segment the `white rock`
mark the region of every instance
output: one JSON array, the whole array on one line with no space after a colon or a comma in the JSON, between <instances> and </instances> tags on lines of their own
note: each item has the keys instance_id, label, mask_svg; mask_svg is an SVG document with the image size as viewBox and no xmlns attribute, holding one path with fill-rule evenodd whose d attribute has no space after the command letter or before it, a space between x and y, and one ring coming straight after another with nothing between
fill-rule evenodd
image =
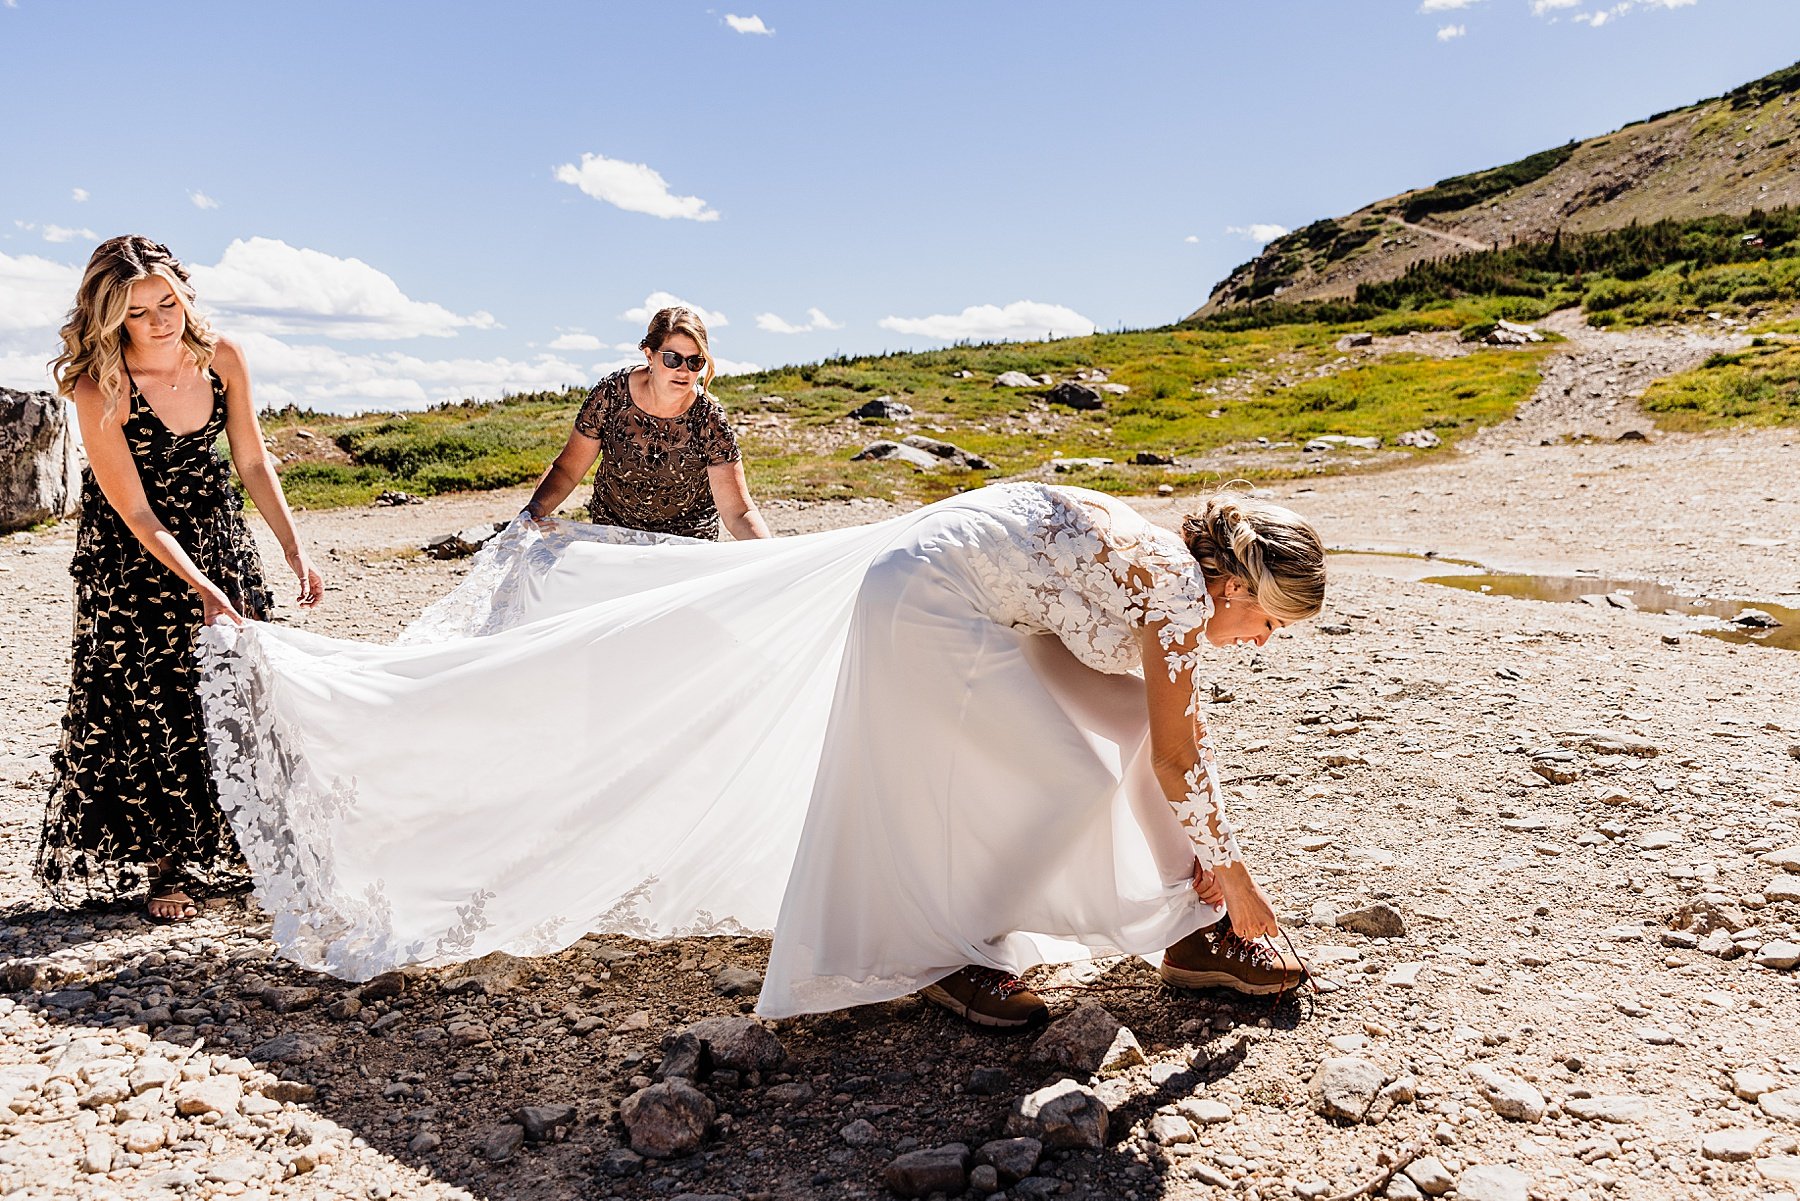
<instances>
[{"instance_id":1,"label":"white rock","mask_svg":"<svg viewBox=\"0 0 1800 1201\"><path fill-rule=\"evenodd\" d=\"M83 1137L83 1152L80 1164L82 1171L91 1174L99 1174L111 1171L115 1155L115 1149L112 1139L104 1132L97 1130L89 1130Z\"/></svg>"},{"instance_id":2,"label":"white rock","mask_svg":"<svg viewBox=\"0 0 1800 1201\"><path fill-rule=\"evenodd\" d=\"M1763 1093L1758 1099L1758 1104L1764 1113L1770 1117L1785 1121L1800 1122L1800 1087L1790 1087Z\"/></svg>"},{"instance_id":3,"label":"white rock","mask_svg":"<svg viewBox=\"0 0 1800 1201\"><path fill-rule=\"evenodd\" d=\"M1526 1173L1504 1165L1479 1164L1467 1168L1458 1179L1456 1189L1458 1201L1527 1201L1530 1178Z\"/></svg>"},{"instance_id":4,"label":"white rock","mask_svg":"<svg viewBox=\"0 0 1800 1201\"><path fill-rule=\"evenodd\" d=\"M1179 1114L1171 1113L1159 1113L1152 1116L1148 1125L1148 1132L1155 1141L1165 1146L1170 1145L1190 1143L1194 1142L1194 1131L1188 1120Z\"/></svg>"},{"instance_id":5,"label":"white rock","mask_svg":"<svg viewBox=\"0 0 1800 1201\"><path fill-rule=\"evenodd\" d=\"M1645 1098L1631 1095L1609 1095L1587 1098L1570 1098L1563 1103L1564 1110L1573 1116L1586 1120L1622 1124L1640 1121L1649 1115L1649 1103Z\"/></svg>"},{"instance_id":6,"label":"white rock","mask_svg":"<svg viewBox=\"0 0 1800 1201\"><path fill-rule=\"evenodd\" d=\"M1784 940L1778 940L1763 944L1754 957L1754 963L1764 967L1783 970L1794 967L1800 960L1800 945Z\"/></svg>"},{"instance_id":7,"label":"white rock","mask_svg":"<svg viewBox=\"0 0 1800 1201\"><path fill-rule=\"evenodd\" d=\"M1545 1099L1534 1087L1522 1080L1484 1064L1475 1064L1468 1069L1468 1074L1475 1082L1478 1091L1497 1114L1510 1120L1534 1123L1542 1118L1546 1109Z\"/></svg>"},{"instance_id":8,"label":"white rock","mask_svg":"<svg viewBox=\"0 0 1800 1201\"><path fill-rule=\"evenodd\" d=\"M1440 1196L1450 1191L1455 1182L1443 1163L1436 1156L1424 1156L1415 1160L1405 1168L1404 1174L1414 1182L1420 1190L1430 1196Z\"/></svg>"},{"instance_id":9,"label":"white rock","mask_svg":"<svg viewBox=\"0 0 1800 1201\"><path fill-rule=\"evenodd\" d=\"M242 1097L242 1083L236 1076L211 1076L203 1080L185 1082L176 1090L175 1101L177 1111L186 1117L211 1112L227 1116L238 1115Z\"/></svg>"},{"instance_id":10,"label":"white rock","mask_svg":"<svg viewBox=\"0 0 1800 1201\"><path fill-rule=\"evenodd\" d=\"M1715 1131L1705 1134L1701 1141L1702 1157L1727 1162L1742 1162L1753 1158L1755 1152L1770 1136L1770 1132L1758 1129L1741 1128Z\"/></svg>"},{"instance_id":11,"label":"white rock","mask_svg":"<svg viewBox=\"0 0 1800 1201\"><path fill-rule=\"evenodd\" d=\"M1409 962L1396 965L1383 977L1383 984L1389 987L1410 989L1417 986L1419 975L1425 965L1421 962Z\"/></svg>"},{"instance_id":12,"label":"white rock","mask_svg":"<svg viewBox=\"0 0 1800 1201\"><path fill-rule=\"evenodd\" d=\"M1768 1157L1757 1161L1756 1166L1759 1173L1764 1179L1773 1183L1800 1185L1800 1156L1781 1155Z\"/></svg>"},{"instance_id":13,"label":"white rock","mask_svg":"<svg viewBox=\"0 0 1800 1201\"><path fill-rule=\"evenodd\" d=\"M1740 1069L1733 1073L1733 1091L1739 1098L1750 1101L1756 1101L1762 1094L1778 1090L1782 1084L1779 1078L1769 1073L1755 1069Z\"/></svg>"},{"instance_id":14,"label":"white rock","mask_svg":"<svg viewBox=\"0 0 1800 1201\"><path fill-rule=\"evenodd\" d=\"M1177 1111L1194 1124L1203 1126L1225 1124L1231 1122L1233 1115L1231 1108L1223 1102L1207 1098L1190 1098L1182 1099L1176 1106Z\"/></svg>"},{"instance_id":15,"label":"white rock","mask_svg":"<svg viewBox=\"0 0 1800 1201\"><path fill-rule=\"evenodd\" d=\"M1758 856L1758 861L1767 865L1779 867L1789 872L1800 873L1800 845L1771 851Z\"/></svg>"},{"instance_id":16,"label":"white rock","mask_svg":"<svg viewBox=\"0 0 1800 1201\"><path fill-rule=\"evenodd\" d=\"M166 1130L161 1123L140 1120L126 1122L118 1128L120 1142L127 1151L139 1154L147 1154L161 1149L166 1143Z\"/></svg>"}]
</instances>

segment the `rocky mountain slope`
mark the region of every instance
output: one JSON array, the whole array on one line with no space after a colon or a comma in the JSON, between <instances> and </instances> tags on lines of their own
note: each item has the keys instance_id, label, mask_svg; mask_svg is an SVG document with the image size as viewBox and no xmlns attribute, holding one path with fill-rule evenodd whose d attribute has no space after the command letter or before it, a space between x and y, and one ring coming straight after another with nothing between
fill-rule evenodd
<instances>
[{"instance_id":1,"label":"rocky mountain slope","mask_svg":"<svg viewBox=\"0 0 1800 1201\"><path fill-rule=\"evenodd\" d=\"M1689 218L1800 203L1800 63L1716 97L1651 117L1608 134L1540 152L1511 164L1448 179L1376 202L1345 216L1317 221L1270 243L1258 257L1232 271L1189 320L1276 298L1286 302L1351 298L1360 283L1395 278L1416 261L1548 236L1558 231L1587 232L1670 218Z\"/></svg>"}]
</instances>

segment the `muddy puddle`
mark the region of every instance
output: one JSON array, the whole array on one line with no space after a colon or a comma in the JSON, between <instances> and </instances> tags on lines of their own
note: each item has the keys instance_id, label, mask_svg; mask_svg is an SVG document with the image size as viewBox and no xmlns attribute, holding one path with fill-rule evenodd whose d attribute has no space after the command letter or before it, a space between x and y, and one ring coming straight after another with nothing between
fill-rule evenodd
<instances>
[{"instance_id":1,"label":"muddy puddle","mask_svg":"<svg viewBox=\"0 0 1800 1201\"><path fill-rule=\"evenodd\" d=\"M1335 551L1331 552L1334 568L1373 572L1393 578L1424 582L1485 594L1532 600L1586 604L1605 609L1679 615L1697 619L1698 633L1733 643L1800 651L1800 610L1762 601L1689 597L1655 581L1583 575L1565 576L1493 573L1476 561L1385 551ZM1736 622L1749 609L1780 623L1771 629Z\"/></svg>"}]
</instances>

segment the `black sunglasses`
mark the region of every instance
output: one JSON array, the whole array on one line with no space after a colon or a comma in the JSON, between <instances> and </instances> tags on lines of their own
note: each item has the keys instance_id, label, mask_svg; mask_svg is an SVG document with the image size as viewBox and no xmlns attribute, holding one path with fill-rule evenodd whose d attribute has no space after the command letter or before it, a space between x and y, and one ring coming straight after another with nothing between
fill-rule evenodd
<instances>
[{"instance_id":1,"label":"black sunglasses","mask_svg":"<svg viewBox=\"0 0 1800 1201\"><path fill-rule=\"evenodd\" d=\"M707 358L702 355L695 355L685 356L671 350L662 350L660 354L663 365L669 369L678 369L684 362L690 371L701 371L707 364Z\"/></svg>"}]
</instances>

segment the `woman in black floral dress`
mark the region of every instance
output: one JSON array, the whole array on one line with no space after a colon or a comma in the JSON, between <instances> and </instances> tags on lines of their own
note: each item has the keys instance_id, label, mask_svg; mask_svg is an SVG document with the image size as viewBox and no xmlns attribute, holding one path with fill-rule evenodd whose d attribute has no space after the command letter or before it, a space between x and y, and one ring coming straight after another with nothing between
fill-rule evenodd
<instances>
[{"instance_id":1,"label":"woman in black floral dress","mask_svg":"<svg viewBox=\"0 0 1800 1201\"><path fill-rule=\"evenodd\" d=\"M676 305L656 312L640 345L646 355L645 367L621 369L598 382L579 412L567 443L538 485L522 515L537 521L554 512L599 458L589 510L591 522L716 541L722 524L737 539L770 537L749 493L734 432L720 403L705 389L713 374L705 325L694 310Z\"/></svg>"},{"instance_id":2,"label":"woman in black floral dress","mask_svg":"<svg viewBox=\"0 0 1800 1201\"><path fill-rule=\"evenodd\" d=\"M147 911L156 921L193 917L196 885L237 884L243 877L242 857L217 801L196 687L193 641L202 622L267 617L272 602L227 464L213 449L222 432L246 489L275 533L299 582L299 605L316 605L324 586L298 541L276 474L266 458L243 355L236 344L218 337L194 310L187 272L165 247L135 234L103 242L88 263L54 368L62 393L73 398L88 457L75 557L76 607L71 694L37 861L37 874L61 901L121 896L148 885Z\"/></svg>"}]
</instances>

